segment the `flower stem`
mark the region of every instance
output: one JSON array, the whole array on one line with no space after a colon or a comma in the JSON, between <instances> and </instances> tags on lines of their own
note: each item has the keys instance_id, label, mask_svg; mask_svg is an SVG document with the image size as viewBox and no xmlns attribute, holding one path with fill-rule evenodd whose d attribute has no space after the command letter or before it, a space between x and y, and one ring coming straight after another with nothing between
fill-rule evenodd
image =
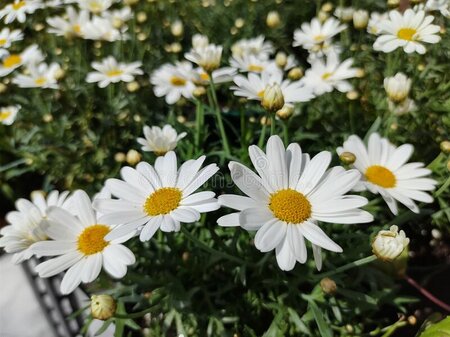
<instances>
[{"instance_id":1,"label":"flower stem","mask_svg":"<svg viewBox=\"0 0 450 337\"><path fill-rule=\"evenodd\" d=\"M315 278L321 278L337 274L353 268L368 264L376 260L378 258L374 255L369 256L347 264L343 266L339 267L332 271L314 275Z\"/></svg>"},{"instance_id":2,"label":"flower stem","mask_svg":"<svg viewBox=\"0 0 450 337\"><path fill-rule=\"evenodd\" d=\"M203 108L202 104L200 100L196 100L196 123L195 142L195 151L197 154L200 149L200 142L203 125Z\"/></svg>"},{"instance_id":3,"label":"flower stem","mask_svg":"<svg viewBox=\"0 0 450 337\"><path fill-rule=\"evenodd\" d=\"M432 302L439 307L448 312L450 312L450 305L449 305L442 301L437 298L433 295L427 290L420 285L413 279L407 275L405 275L404 278L409 284L415 288L423 295Z\"/></svg>"},{"instance_id":4,"label":"flower stem","mask_svg":"<svg viewBox=\"0 0 450 337\"><path fill-rule=\"evenodd\" d=\"M275 133L275 116L272 112L270 115L271 131L271 135L272 137Z\"/></svg>"},{"instance_id":5,"label":"flower stem","mask_svg":"<svg viewBox=\"0 0 450 337\"><path fill-rule=\"evenodd\" d=\"M223 123L222 116L218 102L214 84L212 77L212 75L210 75L210 81L209 81L212 100L213 101L214 109L216 113L217 121L222 141L224 148L225 154L230 157L230 150L228 142L227 135L226 135Z\"/></svg>"},{"instance_id":6,"label":"flower stem","mask_svg":"<svg viewBox=\"0 0 450 337\"><path fill-rule=\"evenodd\" d=\"M264 143L267 130L267 125L268 117L270 116L266 115L266 119L262 121L264 121L263 127L261 131L260 136L258 143L258 147L262 148Z\"/></svg>"},{"instance_id":7,"label":"flower stem","mask_svg":"<svg viewBox=\"0 0 450 337\"><path fill-rule=\"evenodd\" d=\"M285 146L288 146L289 142L289 134L288 125L287 121L285 121L282 123L283 127L283 137Z\"/></svg>"}]
</instances>

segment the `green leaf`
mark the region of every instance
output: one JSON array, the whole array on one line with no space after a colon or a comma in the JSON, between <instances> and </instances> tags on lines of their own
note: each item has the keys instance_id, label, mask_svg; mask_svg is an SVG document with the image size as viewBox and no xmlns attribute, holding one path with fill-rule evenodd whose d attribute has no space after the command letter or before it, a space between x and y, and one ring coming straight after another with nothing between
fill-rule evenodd
<instances>
[{"instance_id":1,"label":"green leaf","mask_svg":"<svg viewBox=\"0 0 450 337\"><path fill-rule=\"evenodd\" d=\"M450 316L447 316L447 317L439 322L432 325L425 329L419 336L420 337L450 337Z\"/></svg>"},{"instance_id":2,"label":"green leaf","mask_svg":"<svg viewBox=\"0 0 450 337\"><path fill-rule=\"evenodd\" d=\"M309 307L314 317L319 329L319 331L322 337L333 337L333 334L331 328L327 322L325 320L324 316L322 312L315 302L310 300L309 303Z\"/></svg>"}]
</instances>

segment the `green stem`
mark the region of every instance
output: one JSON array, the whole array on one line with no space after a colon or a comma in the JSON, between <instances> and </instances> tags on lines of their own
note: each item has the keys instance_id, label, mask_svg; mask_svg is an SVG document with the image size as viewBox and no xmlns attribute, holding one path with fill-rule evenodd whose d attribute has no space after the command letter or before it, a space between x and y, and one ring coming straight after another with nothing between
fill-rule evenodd
<instances>
[{"instance_id":1,"label":"green stem","mask_svg":"<svg viewBox=\"0 0 450 337\"><path fill-rule=\"evenodd\" d=\"M383 337L388 337L392 335L397 329L404 326L408 324L406 321L399 321L401 322L397 322L390 326L387 330L382 336Z\"/></svg>"},{"instance_id":2,"label":"green stem","mask_svg":"<svg viewBox=\"0 0 450 337\"><path fill-rule=\"evenodd\" d=\"M154 305L142 311L135 313L124 315L119 314L115 314L114 317L120 319L132 319L139 318L144 316L148 313L154 312L161 309L158 305Z\"/></svg>"},{"instance_id":3,"label":"green stem","mask_svg":"<svg viewBox=\"0 0 450 337\"><path fill-rule=\"evenodd\" d=\"M230 150L228 142L227 135L226 135L223 123L222 116L218 102L214 84L212 77L212 75L210 75L210 81L209 81L212 100L213 100L214 109L216 113L217 120L220 133L224 148L225 154L230 157Z\"/></svg>"},{"instance_id":4,"label":"green stem","mask_svg":"<svg viewBox=\"0 0 450 337\"><path fill-rule=\"evenodd\" d=\"M376 260L377 260L377 258L374 254L370 256L366 257L347 264L343 266L339 267L332 271L314 275L315 278L322 278L334 275L360 266L368 264Z\"/></svg>"},{"instance_id":5,"label":"green stem","mask_svg":"<svg viewBox=\"0 0 450 337\"><path fill-rule=\"evenodd\" d=\"M437 197L443 192L447 190L447 189L450 185L450 177L448 177L444 184L439 188L440 189L436 191L435 196L436 197Z\"/></svg>"},{"instance_id":6,"label":"green stem","mask_svg":"<svg viewBox=\"0 0 450 337\"><path fill-rule=\"evenodd\" d=\"M197 154L200 149L200 142L203 124L203 108L202 104L200 100L196 100L196 123L195 142L195 151Z\"/></svg>"},{"instance_id":7,"label":"green stem","mask_svg":"<svg viewBox=\"0 0 450 337\"><path fill-rule=\"evenodd\" d=\"M268 115L266 115L266 118L264 122L263 127L261 131L260 136L258 143L258 147L262 148L264 144L266 134L267 130L267 127Z\"/></svg>"},{"instance_id":8,"label":"green stem","mask_svg":"<svg viewBox=\"0 0 450 337\"><path fill-rule=\"evenodd\" d=\"M289 122L285 121L282 123L283 127L283 134L284 142L285 146L288 146L289 142L289 136L288 123Z\"/></svg>"},{"instance_id":9,"label":"green stem","mask_svg":"<svg viewBox=\"0 0 450 337\"><path fill-rule=\"evenodd\" d=\"M276 124L275 117L275 116L272 112L270 115L271 131L271 135L272 137L275 133L275 122Z\"/></svg>"}]
</instances>

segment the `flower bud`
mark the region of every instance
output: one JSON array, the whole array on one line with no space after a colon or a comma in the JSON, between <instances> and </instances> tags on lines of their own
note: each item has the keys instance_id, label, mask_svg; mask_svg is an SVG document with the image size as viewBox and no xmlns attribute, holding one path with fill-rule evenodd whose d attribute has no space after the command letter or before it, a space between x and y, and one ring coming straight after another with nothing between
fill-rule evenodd
<instances>
[{"instance_id":1,"label":"flower bud","mask_svg":"<svg viewBox=\"0 0 450 337\"><path fill-rule=\"evenodd\" d=\"M352 90L346 93L346 97L350 100L355 100L359 98L359 93L356 91L354 90Z\"/></svg>"},{"instance_id":2,"label":"flower bud","mask_svg":"<svg viewBox=\"0 0 450 337\"><path fill-rule=\"evenodd\" d=\"M356 10L353 14L353 24L356 29L365 29L367 26L369 18L369 15L367 11L365 10Z\"/></svg>"},{"instance_id":3,"label":"flower bud","mask_svg":"<svg viewBox=\"0 0 450 337\"><path fill-rule=\"evenodd\" d=\"M387 3L388 7L394 8L399 6L400 4L400 0L387 0Z\"/></svg>"},{"instance_id":4,"label":"flower bud","mask_svg":"<svg viewBox=\"0 0 450 337\"><path fill-rule=\"evenodd\" d=\"M349 165L353 164L356 161L356 157L353 153L349 152L342 152L339 157L340 161L344 164Z\"/></svg>"},{"instance_id":5,"label":"flower bud","mask_svg":"<svg viewBox=\"0 0 450 337\"><path fill-rule=\"evenodd\" d=\"M235 24L235 28L239 29L243 27L245 23L245 20L242 18L237 18L235 21L234 26Z\"/></svg>"},{"instance_id":6,"label":"flower bud","mask_svg":"<svg viewBox=\"0 0 450 337\"><path fill-rule=\"evenodd\" d=\"M384 87L387 94L390 100L395 103L399 103L404 101L408 97L411 86L411 80L407 76L400 72L396 74L396 75L392 77L388 77L384 79Z\"/></svg>"},{"instance_id":7,"label":"flower bud","mask_svg":"<svg viewBox=\"0 0 450 337\"><path fill-rule=\"evenodd\" d=\"M124 0L124 4L128 6L131 6L138 3L139 0Z\"/></svg>"},{"instance_id":8,"label":"flower bud","mask_svg":"<svg viewBox=\"0 0 450 337\"><path fill-rule=\"evenodd\" d=\"M284 98L280 85L276 83L272 85L268 85L265 89L261 103L261 104L267 111L271 112L275 112L280 109L284 106Z\"/></svg>"},{"instance_id":9,"label":"flower bud","mask_svg":"<svg viewBox=\"0 0 450 337\"><path fill-rule=\"evenodd\" d=\"M318 18L321 23L322 21L322 23L326 21L329 17L329 13L324 11L320 10L317 15Z\"/></svg>"},{"instance_id":10,"label":"flower bud","mask_svg":"<svg viewBox=\"0 0 450 337\"><path fill-rule=\"evenodd\" d=\"M129 150L126 155L126 160L128 164L133 165L137 164L141 160L141 156L140 153L133 149L131 150Z\"/></svg>"},{"instance_id":11,"label":"flower bud","mask_svg":"<svg viewBox=\"0 0 450 337\"><path fill-rule=\"evenodd\" d=\"M140 86L138 82L137 81L134 81L127 83L126 87L129 92L134 92L138 90L139 90Z\"/></svg>"},{"instance_id":12,"label":"flower bud","mask_svg":"<svg viewBox=\"0 0 450 337\"><path fill-rule=\"evenodd\" d=\"M331 279L327 277L324 277L320 282L320 286L322 290L325 294L332 295L334 295L335 294L337 290L337 286L334 280Z\"/></svg>"},{"instance_id":13,"label":"flower bud","mask_svg":"<svg viewBox=\"0 0 450 337\"><path fill-rule=\"evenodd\" d=\"M280 119L285 120L289 119L293 114L294 112L294 106L291 104L285 104L281 109L276 112L276 114Z\"/></svg>"},{"instance_id":14,"label":"flower bud","mask_svg":"<svg viewBox=\"0 0 450 337\"><path fill-rule=\"evenodd\" d=\"M286 53L280 51L280 52L277 53L275 57L275 61L278 67L283 68L286 66L287 62L287 57Z\"/></svg>"},{"instance_id":15,"label":"flower bud","mask_svg":"<svg viewBox=\"0 0 450 337\"><path fill-rule=\"evenodd\" d=\"M201 86L197 86L193 91L193 96L197 98L198 98L205 95L206 94L206 90L205 87Z\"/></svg>"},{"instance_id":16,"label":"flower bud","mask_svg":"<svg viewBox=\"0 0 450 337\"><path fill-rule=\"evenodd\" d=\"M147 14L144 12L138 12L136 18L139 23L143 23L147 21Z\"/></svg>"},{"instance_id":17,"label":"flower bud","mask_svg":"<svg viewBox=\"0 0 450 337\"><path fill-rule=\"evenodd\" d=\"M398 233L398 226L394 225L388 230L381 230L376 236L372 244L372 250L375 255L380 259L384 261L392 261L398 257L409 243L409 238L407 238L404 231L402 230Z\"/></svg>"},{"instance_id":18,"label":"flower bud","mask_svg":"<svg viewBox=\"0 0 450 337\"><path fill-rule=\"evenodd\" d=\"M302 78L303 76L303 71L302 69L298 67L293 67L288 73L288 78L293 81L296 81Z\"/></svg>"},{"instance_id":19,"label":"flower bud","mask_svg":"<svg viewBox=\"0 0 450 337\"><path fill-rule=\"evenodd\" d=\"M279 14L277 11L270 11L267 16L266 21L266 25L270 28L275 28L279 26L281 22Z\"/></svg>"},{"instance_id":20,"label":"flower bud","mask_svg":"<svg viewBox=\"0 0 450 337\"><path fill-rule=\"evenodd\" d=\"M180 37L183 35L184 31L183 23L179 20L177 20L172 23L170 28L172 35L176 37Z\"/></svg>"},{"instance_id":21,"label":"flower bud","mask_svg":"<svg viewBox=\"0 0 450 337\"><path fill-rule=\"evenodd\" d=\"M116 308L116 303L113 297L109 295L102 294L100 295L91 295L91 309L92 317L96 319L102 320L106 320L110 318L115 314Z\"/></svg>"},{"instance_id":22,"label":"flower bud","mask_svg":"<svg viewBox=\"0 0 450 337\"><path fill-rule=\"evenodd\" d=\"M333 3L330 2L326 2L326 3L322 5L321 10L325 12L331 12L333 9Z\"/></svg>"},{"instance_id":23,"label":"flower bud","mask_svg":"<svg viewBox=\"0 0 450 337\"><path fill-rule=\"evenodd\" d=\"M445 154L450 154L450 141L446 140L440 143L440 147L441 151Z\"/></svg>"},{"instance_id":24,"label":"flower bud","mask_svg":"<svg viewBox=\"0 0 450 337\"><path fill-rule=\"evenodd\" d=\"M207 36L199 34L195 34L192 38L192 47L194 50L199 49L206 48L209 44L209 40Z\"/></svg>"}]
</instances>

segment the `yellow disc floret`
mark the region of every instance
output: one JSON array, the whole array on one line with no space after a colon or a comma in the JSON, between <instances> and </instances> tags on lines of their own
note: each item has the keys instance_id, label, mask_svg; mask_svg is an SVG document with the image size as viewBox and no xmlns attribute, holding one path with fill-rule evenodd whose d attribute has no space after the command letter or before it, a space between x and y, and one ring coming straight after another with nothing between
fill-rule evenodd
<instances>
[{"instance_id":1,"label":"yellow disc floret","mask_svg":"<svg viewBox=\"0 0 450 337\"><path fill-rule=\"evenodd\" d=\"M413 40L413 38L417 31L415 29L411 28L401 28L397 33L397 37L404 40L411 41Z\"/></svg>"},{"instance_id":2,"label":"yellow disc floret","mask_svg":"<svg viewBox=\"0 0 450 337\"><path fill-rule=\"evenodd\" d=\"M104 237L110 232L110 228L108 226L100 224L96 224L85 228L78 238L77 245L78 250L85 255L90 255L102 252L104 248L108 246L109 242L104 240Z\"/></svg>"},{"instance_id":3,"label":"yellow disc floret","mask_svg":"<svg viewBox=\"0 0 450 337\"><path fill-rule=\"evenodd\" d=\"M11 54L3 59L3 66L6 68L10 68L16 66L20 64L22 60L20 56L20 55L15 54Z\"/></svg>"},{"instance_id":4,"label":"yellow disc floret","mask_svg":"<svg viewBox=\"0 0 450 337\"><path fill-rule=\"evenodd\" d=\"M166 188L161 188L152 193L146 200L144 204L144 212L150 216L164 215L169 213L178 207L182 197L182 193L180 189L171 187L164 187Z\"/></svg>"},{"instance_id":5,"label":"yellow disc floret","mask_svg":"<svg viewBox=\"0 0 450 337\"><path fill-rule=\"evenodd\" d=\"M302 194L296 190L288 189L283 189L271 194L269 206L270 210L273 212L274 216L283 221L294 224L299 224L303 222L308 219L311 215L311 205L307 198Z\"/></svg>"},{"instance_id":6,"label":"yellow disc floret","mask_svg":"<svg viewBox=\"0 0 450 337\"><path fill-rule=\"evenodd\" d=\"M390 188L395 187L396 183L396 178L394 174L388 169L382 166L377 165L373 165L373 166L368 167L365 174L366 179L372 183L380 186L386 188Z\"/></svg>"},{"instance_id":7,"label":"yellow disc floret","mask_svg":"<svg viewBox=\"0 0 450 337\"><path fill-rule=\"evenodd\" d=\"M186 80L180 77L174 76L173 75L170 79L171 84L175 86L184 86L186 84Z\"/></svg>"}]
</instances>

